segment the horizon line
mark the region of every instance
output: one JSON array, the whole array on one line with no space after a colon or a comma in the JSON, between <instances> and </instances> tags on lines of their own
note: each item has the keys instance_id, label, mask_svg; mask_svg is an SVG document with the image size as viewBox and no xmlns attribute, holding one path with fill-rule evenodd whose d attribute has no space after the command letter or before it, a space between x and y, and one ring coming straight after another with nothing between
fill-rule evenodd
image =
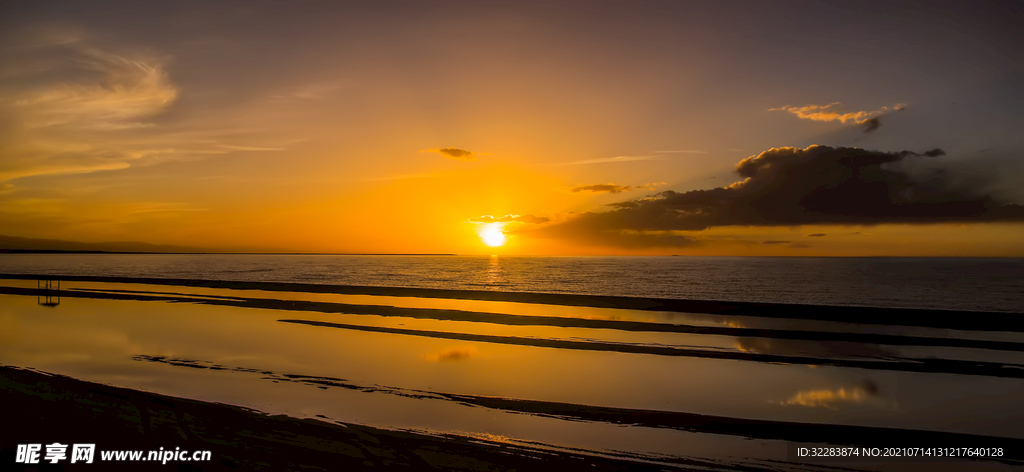
<instances>
[{"instance_id":1,"label":"horizon line","mask_svg":"<svg viewBox=\"0 0 1024 472\"><path fill-rule=\"evenodd\" d=\"M562 255L514 254L469 254L447 253L347 253L313 252L221 252L214 251L204 252L195 251L185 252L112 251L90 250L47 250L13 249L0 248L0 255L7 254L102 254L125 255L318 255L341 256L445 256L452 257L456 256L505 257L725 257L748 258L902 258L906 259L925 258L931 259L935 258L990 259L1024 259L1024 256L1006 255L1001 256L995 255L852 255L848 256L840 255L737 255L665 254L588 254L578 255L566 254Z\"/></svg>"}]
</instances>

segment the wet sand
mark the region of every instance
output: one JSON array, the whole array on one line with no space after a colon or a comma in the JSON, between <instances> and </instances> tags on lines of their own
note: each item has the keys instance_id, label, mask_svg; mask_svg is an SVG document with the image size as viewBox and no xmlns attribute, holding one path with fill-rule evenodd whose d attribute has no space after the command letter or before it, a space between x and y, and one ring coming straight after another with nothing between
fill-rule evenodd
<instances>
[{"instance_id":1,"label":"wet sand","mask_svg":"<svg viewBox=\"0 0 1024 472\"><path fill-rule=\"evenodd\" d=\"M534 447L455 435L389 430L362 425L270 415L237 406L193 400L89 382L23 368L0 366L0 390L5 428L0 429L0 461L13 465L17 444L96 443L94 464L71 465L67 459L58 464L25 465L23 470L58 470L90 467L105 470L337 470L461 470L465 471L516 470L714 470L725 466L730 470L849 470L847 466L777 462L762 468L749 464L736 468L711 460L675 458L648 461L641 456L616 457L587 451ZM905 446L933 447L938 443L970 447L1000 447L1019 452L1022 441L969 435L806 424L787 424L658 412L642 412L603 408L586 411L579 406L458 395L453 400L490 408L511 408L526 414L550 415L578 421L606 421L655 427L681 428L723 434L852 445L865 438L893 441L900 437ZM212 451L210 462L157 462L101 461L100 450L160 450ZM969 469L983 464L968 461L940 466ZM1024 465L1020 458L1006 457L998 462L1010 465ZM934 467L941 464L907 463L906 468ZM331 384L333 379L292 379Z\"/></svg>"},{"instance_id":2,"label":"wet sand","mask_svg":"<svg viewBox=\"0 0 1024 472\"><path fill-rule=\"evenodd\" d=\"M598 422L734 436L750 439L782 440L792 442L863 446L872 443L902 444L909 447L932 447L937 444L960 445L959 447L1001 447L1007 450L1024 451L1024 440L980 435L890 428L756 420L680 412L605 407L570 403L530 400L405 389L378 385L368 386L355 384L344 379L283 373L270 371L259 371L264 378L276 382L292 382L313 385L318 387L381 392L399 396L436 399L494 410L556 418L572 421ZM136 356L135 360L192 368L242 372L251 371L195 360L154 356Z\"/></svg>"},{"instance_id":3,"label":"wet sand","mask_svg":"<svg viewBox=\"0 0 1024 472\"><path fill-rule=\"evenodd\" d=\"M360 425L269 415L231 405L203 402L99 384L14 367L0 366L0 392L3 398L4 427L0 429L0 463L14 464L16 444L95 443L98 449L93 463L80 467L101 470L138 470L147 466L169 470L466 470L473 471L496 470L660 470L676 468L586 454L527 447L474 438L387 430ZM156 450L160 448L212 452L212 461L187 463L100 462L99 450ZM57 465L72 467L66 459ZM40 464L43 471L51 464Z\"/></svg>"}]
</instances>

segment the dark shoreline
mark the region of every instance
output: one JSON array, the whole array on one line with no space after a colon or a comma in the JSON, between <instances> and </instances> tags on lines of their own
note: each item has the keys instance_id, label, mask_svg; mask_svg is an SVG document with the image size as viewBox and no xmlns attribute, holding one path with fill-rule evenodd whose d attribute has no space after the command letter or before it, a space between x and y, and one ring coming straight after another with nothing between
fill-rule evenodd
<instances>
[{"instance_id":1,"label":"dark shoreline","mask_svg":"<svg viewBox=\"0 0 1024 472\"><path fill-rule=\"evenodd\" d=\"M622 458L525 446L475 438L390 430L361 425L267 414L237 406L198 401L100 384L16 367L0 366L0 392L3 398L5 428L1 428L0 463L13 464L17 444L96 443L95 463L82 466L99 470L137 470L143 467L188 470L399 470L606 470L677 470L688 465L708 467L712 463L696 460L676 465L646 462L641 458ZM210 450L213 458L210 462L171 462L167 464L135 462L100 462L99 450L156 450L160 448L194 451ZM25 467L50 470L49 463ZM74 467L66 459L54 468Z\"/></svg>"},{"instance_id":2,"label":"dark shoreline","mask_svg":"<svg viewBox=\"0 0 1024 472\"><path fill-rule=\"evenodd\" d=\"M275 251L265 252L241 251L207 251L199 250L177 251L124 251L90 250L34 249L22 249L0 248L0 254L97 254L142 255L164 254L171 255L295 255L300 256L309 255L332 256L451 256L474 257L490 257L486 254L428 253L356 253L290 252ZM621 257L625 258L634 257L640 258L651 257L719 258L806 259L952 259L1013 260L1024 259L1024 256L948 255L920 256L876 255L861 256L793 255L685 255L678 254L646 255L627 255L619 254L563 256L516 254L509 254L500 257Z\"/></svg>"},{"instance_id":3,"label":"dark shoreline","mask_svg":"<svg viewBox=\"0 0 1024 472\"><path fill-rule=\"evenodd\" d=\"M133 360L165 364L181 368L207 369L225 372L257 374L269 381L305 384L322 388L339 388L348 390L369 391L413 398L439 400L507 412L557 418L564 420L671 429L683 431L733 436L752 439L867 447L873 444L901 444L912 447L931 447L936 444L974 445L971 447L1002 447L1007 450L1024 451L1024 439L1020 439L965 433L904 429L896 428L751 419L672 411L610 407L570 403L406 389L375 384L371 386L361 385L339 378L285 373L233 367L198 360L139 355ZM1009 461L1024 464L1013 454Z\"/></svg>"},{"instance_id":4,"label":"dark shoreline","mask_svg":"<svg viewBox=\"0 0 1024 472\"><path fill-rule=\"evenodd\" d=\"M852 470L839 464L806 464L760 459L732 461L712 458L652 457L547 446L543 444L519 444L458 435L382 429L364 425L268 414L238 406L187 399L75 379L23 368L0 365L0 394L3 398L5 426L0 433L0 461L13 464L18 444L97 444L93 463L82 467L109 470L175 469L180 470L455 470L467 471L526 470L584 471L711 470L760 471L790 468L822 470ZM842 441L843 446L864 442L898 441L902 446L941 447L1003 447L1008 455L990 460L1015 467L1024 464L1019 455L1021 440L950 433L810 424L762 424L758 421L695 415L602 408L581 412L577 405L456 395L451 400L486 408L512 408L521 412L576 421L599 421L659 428L672 427L723 434L797 441L826 446L822 441ZM151 451L161 449L212 452L209 462L102 462L99 451L122 450ZM75 467L66 460L58 464L21 465L26 470L62 470ZM294 381L330 384L332 379L303 377ZM965 466L983 461L956 459ZM909 467L925 467L926 463L905 463ZM669 426L681 420L685 425Z\"/></svg>"},{"instance_id":5,"label":"dark shoreline","mask_svg":"<svg viewBox=\"0 0 1024 472\"><path fill-rule=\"evenodd\" d=\"M457 256L457 254L443 253L311 253L289 252L203 252L199 251L169 252L112 251L102 250L56 250L34 249L0 249L0 254L101 254L124 255L281 255L318 256L322 255L345 256Z\"/></svg>"},{"instance_id":6,"label":"dark shoreline","mask_svg":"<svg viewBox=\"0 0 1024 472\"><path fill-rule=\"evenodd\" d=\"M658 457L552 447L541 444L518 444L464 436L384 429L364 425L268 414L238 406L187 399L74 379L24 368L0 365L0 394L3 398L5 426L0 433L0 462L14 463L17 444L96 444L94 463L84 466L109 470L175 469L180 470L455 470L467 471L526 470L590 471L703 470L728 470L747 471L778 470L779 466L809 470L833 470L837 464L801 464L758 459L732 461L710 458ZM580 411L578 405L457 395L450 399L484 408L513 409L519 412L576 421L596 421L661 428L665 427L823 445L897 441L901 446L942 447L1002 447L1008 455L990 460L1012 466L1024 465L1018 454L1022 440L949 433L810 424L781 424L711 416L637 411L608 408ZM99 451L122 450L148 451L160 449L212 452L210 462L104 462ZM61 470L74 466L66 460L55 467L45 463L24 466L24 470ZM333 378L300 378L293 381L331 385ZM958 458L964 466L977 461ZM907 463L908 467L926 465Z\"/></svg>"},{"instance_id":7,"label":"dark shoreline","mask_svg":"<svg viewBox=\"0 0 1024 472\"><path fill-rule=\"evenodd\" d=\"M1024 332L1024 313L944 310L933 309L811 305L654 298L594 295L442 289L273 282L255 282L190 279L61 275L45 274L12 274L0 273L0 279L72 281L145 284L229 289L404 297L457 299L622 309L739 316L785 318L885 325L897 325L966 330Z\"/></svg>"}]
</instances>

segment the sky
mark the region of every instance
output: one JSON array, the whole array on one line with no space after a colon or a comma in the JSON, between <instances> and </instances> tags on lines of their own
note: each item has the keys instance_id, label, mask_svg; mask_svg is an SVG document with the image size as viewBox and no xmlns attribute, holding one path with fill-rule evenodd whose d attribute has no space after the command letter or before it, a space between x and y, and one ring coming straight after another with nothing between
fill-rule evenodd
<instances>
[{"instance_id":1,"label":"sky","mask_svg":"<svg viewBox=\"0 0 1024 472\"><path fill-rule=\"evenodd\" d=\"M132 241L206 248L300 252L578 255L623 254L831 256L1024 256L1024 11L1019 2L759 2L479 1L265 2L13 1L0 3L0 235L93 242Z\"/></svg>"}]
</instances>

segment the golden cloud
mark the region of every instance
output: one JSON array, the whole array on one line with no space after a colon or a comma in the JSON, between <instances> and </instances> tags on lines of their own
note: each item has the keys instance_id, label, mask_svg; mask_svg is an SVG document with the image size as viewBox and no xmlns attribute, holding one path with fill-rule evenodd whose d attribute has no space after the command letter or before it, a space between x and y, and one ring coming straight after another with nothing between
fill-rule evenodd
<instances>
[{"instance_id":1,"label":"golden cloud","mask_svg":"<svg viewBox=\"0 0 1024 472\"><path fill-rule=\"evenodd\" d=\"M530 224L539 224L548 222L551 218L544 217L540 217L532 215L513 215L512 214L499 217L495 217L491 215L485 215L478 217L472 217L468 220L473 223L482 223L486 224L491 223L501 223L516 222Z\"/></svg>"},{"instance_id":2,"label":"golden cloud","mask_svg":"<svg viewBox=\"0 0 1024 472\"><path fill-rule=\"evenodd\" d=\"M806 105L801 107L787 106L769 109L768 111L785 111L793 114L802 119L825 122L838 121L843 123L852 122L859 124L865 124L881 115L893 111L903 110L906 106L905 104L896 104L891 107L885 106L875 110L867 111L846 112L843 108L841 102L835 102L825 105ZM877 128L878 122L874 120L872 129Z\"/></svg>"},{"instance_id":3,"label":"golden cloud","mask_svg":"<svg viewBox=\"0 0 1024 472\"><path fill-rule=\"evenodd\" d=\"M620 193L625 191L629 191L633 189L631 186L622 186L611 184L596 184L590 185L579 186L572 189L572 193L584 192L603 193L605 192L615 194Z\"/></svg>"}]
</instances>

